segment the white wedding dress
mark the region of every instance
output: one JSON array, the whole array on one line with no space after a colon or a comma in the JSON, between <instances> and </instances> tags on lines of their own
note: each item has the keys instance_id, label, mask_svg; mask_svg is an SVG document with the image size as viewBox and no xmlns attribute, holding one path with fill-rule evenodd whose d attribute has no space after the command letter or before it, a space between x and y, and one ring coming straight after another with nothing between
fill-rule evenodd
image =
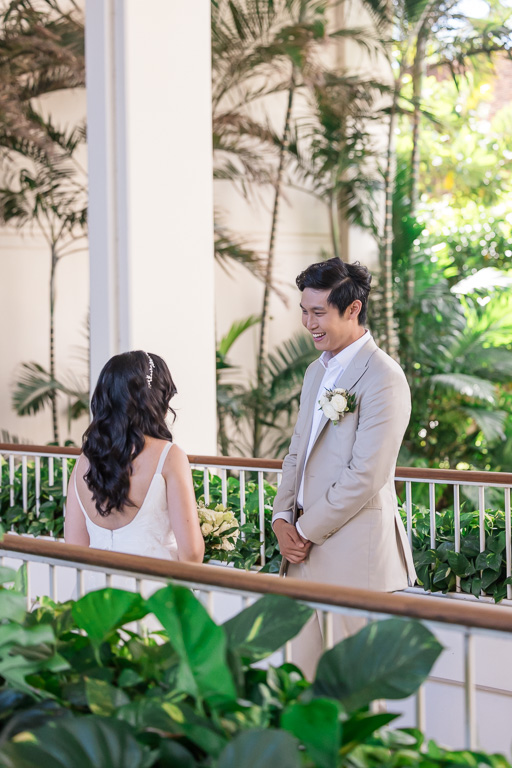
<instances>
[{"instance_id":1,"label":"white wedding dress","mask_svg":"<svg viewBox=\"0 0 512 768\"><path fill-rule=\"evenodd\" d=\"M152 479L143 502L134 518L127 524L119 528L112 530L100 526L93 522L87 514L78 493L75 474L75 492L84 516L90 540L90 547L99 549L171 560L178 560L176 537L172 529L168 511L166 485L162 470L167 455L172 446L169 441L163 449L154 475Z\"/></svg>"}]
</instances>

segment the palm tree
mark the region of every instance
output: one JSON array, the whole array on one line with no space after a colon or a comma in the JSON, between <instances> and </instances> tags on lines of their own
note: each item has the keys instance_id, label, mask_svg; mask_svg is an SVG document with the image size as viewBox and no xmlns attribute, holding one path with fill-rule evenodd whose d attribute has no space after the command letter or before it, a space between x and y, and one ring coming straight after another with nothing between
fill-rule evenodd
<instances>
[{"instance_id":1,"label":"palm tree","mask_svg":"<svg viewBox=\"0 0 512 768\"><path fill-rule=\"evenodd\" d=\"M87 190L75 160L75 154L78 147L84 140L86 134L79 127L66 136L60 135L60 141L68 153L54 161L32 162L30 167L12 170L0 190L0 222L18 227L32 226L42 235L48 246L50 259L49 296L49 366L47 374L40 366L33 365L26 369L14 398L20 413L36 412L47 399L51 405L54 442L59 443L57 404L57 393L61 388L57 381L55 362L55 283L57 267L61 259L79 249L87 230ZM32 386L32 398L28 397L30 388Z\"/></svg>"}]
</instances>

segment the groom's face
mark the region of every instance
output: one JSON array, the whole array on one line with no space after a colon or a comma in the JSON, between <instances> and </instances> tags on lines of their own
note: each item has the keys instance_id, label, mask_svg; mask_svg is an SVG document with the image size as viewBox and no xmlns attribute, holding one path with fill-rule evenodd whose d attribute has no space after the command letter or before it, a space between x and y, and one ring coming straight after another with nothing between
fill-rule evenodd
<instances>
[{"instance_id":1,"label":"groom's face","mask_svg":"<svg viewBox=\"0 0 512 768\"><path fill-rule=\"evenodd\" d=\"M320 290L309 288L305 288L302 293L301 305L302 317L302 323L312 336L316 349L321 352L328 351L335 355L358 338L364 330L358 324L358 316L360 308L360 302L356 301L341 315L336 307L327 302L330 290Z\"/></svg>"}]
</instances>

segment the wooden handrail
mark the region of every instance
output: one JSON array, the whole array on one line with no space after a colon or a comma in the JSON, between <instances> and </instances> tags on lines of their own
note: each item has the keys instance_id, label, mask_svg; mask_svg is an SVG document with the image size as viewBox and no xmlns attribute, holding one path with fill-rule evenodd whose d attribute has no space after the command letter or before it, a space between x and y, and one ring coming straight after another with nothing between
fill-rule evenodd
<instances>
[{"instance_id":1,"label":"wooden handrail","mask_svg":"<svg viewBox=\"0 0 512 768\"><path fill-rule=\"evenodd\" d=\"M512 472L499 472L406 467L396 467L396 478L405 479L431 481L442 483L468 483L495 486L512 487ZM188 455L190 464L201 464L212 466L258 469L266 469L272 471L279 471L282 467L282 460L253 458L195 455ZM5 453L16 452L29 455L33 453L54 454L68 454L72 456L77 456L81 453L78 447L66 447L0 443L0 451Z\"/></svg>"},{"instance_id":2,"label":"wooden handrail","mask_svg":"<svg viewBox=\"0 0 512 768\"><path fill-rule=\"evenodd\" d=\"M512 632L512 611L508 607L470 603L428 596L420 597L406 593L385 593L353 588L340 587L288 578L282 579L272 575L248 572L224 566L202 565L178 562L76 546L48 540L39 540L7 533L0 544L0 550L11 553L22 553L58 561L70 561L86 566L95 566L137 573L143 577L156 577L261 594L278 594L323 605L340 606L366 611L490 630Z\"/></svg>"}]
</instances>

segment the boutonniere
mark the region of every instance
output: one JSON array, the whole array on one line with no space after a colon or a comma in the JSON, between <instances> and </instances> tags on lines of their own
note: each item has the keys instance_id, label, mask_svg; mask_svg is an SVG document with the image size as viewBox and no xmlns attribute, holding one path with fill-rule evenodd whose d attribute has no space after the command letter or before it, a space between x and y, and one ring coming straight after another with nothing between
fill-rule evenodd
<instances>
[{"instance_id":1,"label":"boutonniere","mask_svg":"<svg viewBox=\"0 0 512 768\"><path fill-rule=\"evenodd\" d=\"M346 413L350 413L355 411L356 403L356 395L342 388L335 388L333 389L326 389L325 393L320 398L319 405L325 416L332 421L336 426Z\"/></svg>"}]
</instances>

